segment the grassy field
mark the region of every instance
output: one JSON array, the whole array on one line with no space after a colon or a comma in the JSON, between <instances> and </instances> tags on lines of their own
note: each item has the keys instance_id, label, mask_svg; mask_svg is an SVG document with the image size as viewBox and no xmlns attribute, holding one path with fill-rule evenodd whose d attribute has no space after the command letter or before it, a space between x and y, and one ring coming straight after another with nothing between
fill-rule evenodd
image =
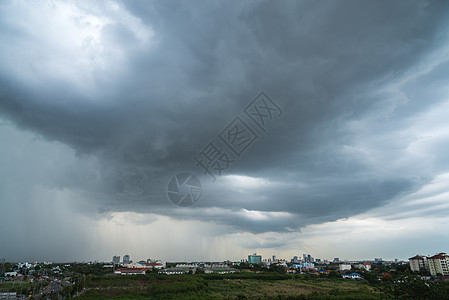
<instances>
[{"instance_id":1,"label":"grassy field","mask_svg":"<svg viewBox=\"0 0 449 300\"><path fill-rule=\"evenodd\" d=\"M31 283L29 282L0 282L0 291L16 291L21 289L21 288L23 289L31 287Z\"/></svg>"},{"instance_id":2,"label":"grassy field","mask_svg":"<svg viewBox=\"0 0 449 300\"><path fill-rule=\"evenodd\" d=\"M310 281L298 280L293 279L280 281L267 281L247 279L225 279L220 281L213 281L209 282L209 288L212 295L219 299L237 299L246 297L249 298L263 298L267 299L272 298L293 298L301 296L313 298L319 298L319 296L324 296L337 299L340 296L348 296L352 295L353 299L379 299L379 295L375 293L374 289L364 284L347 280L315 279Z\"/></svg>"},{"instance_id":3,"label":"grassy field","mask_svg":"<svg viewBox=\"0 0 449 300\"><path fill-rule=\"evenodd\" d=\"M95 277L87 282L86 289L78 298L85 299L142 299L146 298L161 299L291 299L385 299L385 295L378 292L372 287L360 282L342 279L328 279L320 278L306 279L289 275L274 277L253 276L251 274L243 276L239 275L221 275L217 276L199 275L145 276L113 276Z\"/></svg>"}]
</instances>

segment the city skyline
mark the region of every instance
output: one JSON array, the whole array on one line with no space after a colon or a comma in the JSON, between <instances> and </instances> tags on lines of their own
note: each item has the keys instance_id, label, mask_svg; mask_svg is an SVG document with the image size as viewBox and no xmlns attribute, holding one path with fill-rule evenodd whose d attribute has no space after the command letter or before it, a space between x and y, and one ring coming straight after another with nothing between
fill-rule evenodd
<instances>
[{"instance_id":1,"label":"city skyline","mask_svg":"<svg viewBox=\"0 0 449 300\"><path fill-rule=\"evenodd\" d=\"M148 262L162 261L173 262L224 262L228 261L233 262L245 261L250 262L249 256L261 256L260 262L268 262L279 261L294 262L296 261L300 262L327 263L361 262L365 261L368 262L406 262L417 257L430 257L444 253L440 251L436 253L430 254L415 253L414 257L402 259L398 258L391 259L391 258L374 257L370 258L358 259L343 257L314 257L310 254L304 253L292 256L293 257L286 257L270 254L272 255L263 255L257 252L250 253L246 256L242 258L230 259L231 258L226 259L196 260L179 260L175 259L171 260L167 260L156 257L137 257L137 259L133 259L133 256L129 254L121 255L114 254L111 259L99 260L101 259L92 259L76 261L76 260L59 261L45 260L36 260L26 259L18 261L9 260L5 258L0 259L0 263L3 260L8 262L17 263L25 262L28 263L32 262L43 263L92 263L96 262L101 263L127 264L145 261Z\"/></svg>"},{"instance_id":2,"label":"city skyline","mask_svg":"<svg viewBox=\"0 0 449 300\"><path fill-rule=\"evenodd\" d=\"M51 1L8 1L0 5L0 216L0 256L13 261L69 261L108 260L114 255L196 261L239 259L255 251L263 256L291 257L309 253L318 258L365 259L377 257L405 260L418 254L433 255L449 247L449 201L449 161L447 157L449 108L447 67L449 63L449 2L443 1L281 1L197 1L194 6L182 1L156 1L148 2L110 0L89 2Z\"/></svg>"}]
</instances>

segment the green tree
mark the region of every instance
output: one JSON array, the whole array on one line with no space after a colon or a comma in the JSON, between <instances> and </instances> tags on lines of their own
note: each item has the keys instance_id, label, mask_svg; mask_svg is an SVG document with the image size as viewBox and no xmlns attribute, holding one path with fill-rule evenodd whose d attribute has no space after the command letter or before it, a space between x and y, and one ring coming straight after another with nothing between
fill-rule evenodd
<instances>
[{"instance_id":1,"label":"green tree","mask_svg":"<svg viewBox=\"0 0 449 300\"><path fill-rule=\"evenodd\" d=\"M339 272L335 270L331 270L328 275L329 278L340 278L342 277L340 273Z\"/></svg>"},{"instance_id":2,"label":"green tree","mask_svg":"<svg viewBox=\"0 0 449 300\"><path fill-rule=\"evenodd\" d=\"M269 271L284 274L282 273L286 273L287 270L285 266L278 264L271 264L269 268Z\"/></svg>"}]
</instances>

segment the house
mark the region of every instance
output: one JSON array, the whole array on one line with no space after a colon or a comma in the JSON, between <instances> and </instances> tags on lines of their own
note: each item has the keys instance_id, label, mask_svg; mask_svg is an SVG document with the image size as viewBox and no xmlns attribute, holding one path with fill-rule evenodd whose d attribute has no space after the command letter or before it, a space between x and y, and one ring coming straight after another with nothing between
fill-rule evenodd
<instances>
[{"instance_id":1,"label":"house","mask_svg":"<svg viewBox=\"0 0 449 300\"><path fill-rule=\"evenodd\" d=\"M357 279L362 279L360 275L361 274L355 273L350 273L348 274L342 274L343 279L344 278Z\"/></svg>"},{"instance_id":2,"label":"house","mask_svg":"<svg viewBox=\"0 0 449 300\"><path fill-rule=\"evenodd\" d=\"M371 269L371 263L369 262L364 262L364 268L366 271L370 271Z\"/></svg>"},{"instance_id":3,"label":"house","mask_svg":"<svg viewBox=\"0 0 449 300\"><path fill-rule=\"evenodd\" d=\"M359 264L355 266L358 268L363 269L367 271L370 271L371 270L371 266L370 262L364 262L363 264Z\"/></svg>"}]
</instances>

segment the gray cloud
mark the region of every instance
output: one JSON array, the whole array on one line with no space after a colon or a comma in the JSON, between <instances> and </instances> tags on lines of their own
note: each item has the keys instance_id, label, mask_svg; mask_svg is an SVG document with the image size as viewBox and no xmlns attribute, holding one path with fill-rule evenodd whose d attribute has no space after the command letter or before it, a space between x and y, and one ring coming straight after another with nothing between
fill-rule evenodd
<instances>
[{"instance_id":1,"label":"gray cloud","mask_svg":"<svg viewBox=\"0 0 449 300\"><path fill-rule=\"evenodd\" d=\"M254 233L295 231L304 226L348 217L383 205L418 189L448 167L446 162L437 164L407 151L418 138L410 131L421 113L446 100L441 89L432 89L435 80L440 80L443 87L448 6L445 2L399 1L391 2L365 1L345 1L330 3L303 1L274 1L197 2L195 7L179 1L125 2L69 5L72 9L68 23L75 22L77 28L95 29L88 34L66 37L69 47L56 39L64 33L52 32L33 18L21 23L7 15L27 17L30 13L9 3L1 5L0 35L5 42L0 47L0 112L3 119L50 142L55 141L66 145L75 151L80 163L76 166L65 168L61 176L51 176L48 185L60 189L73 189L90 203L88 208L79 207L95 219L113 211L151 212L176 218L200 220L226 225L230 232L246 231ZM206 176L201 177L204 185L203 199L193 209L179 210L171 207L165 196L166 183L176 173L186 171L201 173L194 165L193 157L237 115L243 115L243 109L260 90L264 90L284 108L286 114L273 122L260 140L232 165L227 177L219 177L216 183L209 183ZM88 16L97 16L106 23L100 26ZM52 9L39 7L45 15L55 13Z\"/></svg>"}]
</instances>

